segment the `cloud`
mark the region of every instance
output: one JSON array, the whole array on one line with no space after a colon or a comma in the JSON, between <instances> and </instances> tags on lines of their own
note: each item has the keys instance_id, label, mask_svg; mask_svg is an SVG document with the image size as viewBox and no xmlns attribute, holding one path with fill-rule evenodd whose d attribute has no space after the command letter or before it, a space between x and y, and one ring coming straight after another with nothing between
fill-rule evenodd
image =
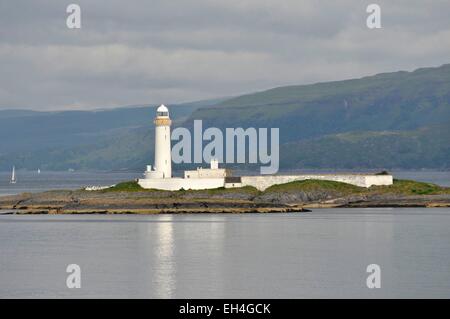
<instances>
[{"instance_id":1,"label":"cloud","mask_svg":"<svg viewBox=\"0 0 450 319\"><path fill-rule=\"evenodd\" d=\"M65 24L67 4L52 0L28 1L14 1L0 0L0 62L2 69L0 76L0 108L64 109L73 108L100 108L134 104L169 103L240 94L282 85L308 83L343 79L402 69L409 70L425 66L434 66L450 62L450 37L449 2L438 0L427 2L415 0L377 1L382 9L382 30L368 30L365 25L367 4L357 0L333 2L321 0L280 0L276 1L246 0L210 1L192 0L133 0L125 2L117 0L77 1L82 10L82 30L68 30Z\"/></svg>"}]
</instances>

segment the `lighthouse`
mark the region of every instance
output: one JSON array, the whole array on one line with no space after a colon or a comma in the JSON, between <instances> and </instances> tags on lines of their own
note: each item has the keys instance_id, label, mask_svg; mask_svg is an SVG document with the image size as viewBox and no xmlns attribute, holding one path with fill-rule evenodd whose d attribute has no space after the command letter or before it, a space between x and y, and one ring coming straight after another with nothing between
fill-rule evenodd
<instances>
[{"instance_id":1,"label":"lighthouse","mask_svg":"<svg viewBox=\"0 0 450 319\"><path fill-rule=\"evenodd\" d=\"M136 180L140 186L145 189L157 189L173 191L183 189L209 189L223 187L225 186L225 177L227 177L226 170L218 167L218 162L215 158L211 162L211 168L202 168L200 167L195 170L184 172L184 177L172 177L171 156L171 130L170 132L171 121L168 108L164 105L160 105L156 111L156 116L154 120L155 130L155 154L153 166L148 164L143 178ZM233 185L237 185L235 181Z\"/></svg>"},{"instance_id":2,"label":"lighthouse","mask_svg":"<svg viewBox=\"0 0 450 319\"><path fill-rule=\"evenodd\" d=\"M170 131L171 121L169 115L169 110L164 104L158 107L156 113L156 117L154 121L155 127L155 154L154 169L158 174L160 178L171 178L172 173L171 166L171 135Z\"/></svg>"},{"instance_id":3,"label":"lighthouse","mask_svg":"<svg viewBox=\"0 0 450 319\"><path fill-rule=\"evenodd\" d=\"M373 185L392 185L393 181L393 175L353 174L333 174L285 175L251 176L230 176L229 172L224 168L219 168L219 159L212 158L210 168L197 167L197 170L186 170L183 177L172 177L171 156L171 130L170 132L171 121L168 108L164 105L160 105L156 111L156 117L154 118L155 132L155 150L154 165L148 165L144 174L144 178L137 179L138 185L145 189L152 189L172 191L185 190L196 190L226 188L232 188L250 186L254 187L261 191L273 185L311 179L327 180L346 183L362 187L369 187Z\"/></svg>"},{"instance_id":4,"label":"lighthouse","mask_svg":"<svg viewBox=\"0 0 450 319\"><path fill-rule=\"evenodd\" d=\"M170 130L171 122L168 109L164 104L158 107L154 121L155 127L155 149L154 166L148 165L145 174L146 179L169 179L172 177L171 160L171 134Z\"/></svg>"}]
</instances>

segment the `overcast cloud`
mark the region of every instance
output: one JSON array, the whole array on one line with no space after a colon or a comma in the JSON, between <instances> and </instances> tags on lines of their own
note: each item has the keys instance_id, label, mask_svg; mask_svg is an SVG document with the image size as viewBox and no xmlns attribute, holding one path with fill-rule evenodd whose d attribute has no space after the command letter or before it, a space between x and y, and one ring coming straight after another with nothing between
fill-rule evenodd
<instances>
[{"instance_id":1,"label":"overcast cloud","mask_svg":"<svg viewBox=\"0 0 450 319\"><path fill-rule=\"evenodd\" d=\"M303 0L160 0L28 0L0 0L0 108L22 108L40 110L88 109L138 104L169 103L235 95L290 84L302 84L351 78L383 72L413 69L450 63L450 0L421 1L415 0L377 1L345 0L337 1ZM371 3L378 3L382 9L382 29L372 31L366 27L366 6ZM82 29L68 29L66 25L66 7L71 3L78 3L82 10Z\"/></svg>"}]
</instances>

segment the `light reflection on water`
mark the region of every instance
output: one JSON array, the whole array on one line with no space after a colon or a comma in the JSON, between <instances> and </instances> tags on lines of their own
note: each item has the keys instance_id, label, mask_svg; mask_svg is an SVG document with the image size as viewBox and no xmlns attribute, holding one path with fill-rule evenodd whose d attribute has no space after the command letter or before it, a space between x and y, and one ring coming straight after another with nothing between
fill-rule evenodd
<instances>
[{"instance_id":1,"label":"light reflection on water","mask_svg":"<svg viewBox=\"0 0 450 319\"><path fill-rule=\"evenodd\" d=\"M292 214L204 215L104 216L0 216L0 297L7 298L23 297L148 298L277 298L350 297L368 298L419 297L450 297L450 234L450 209L427 209L417 208L389 209L345 209L315 210L311 213ZM78 290L65 288L66 266L71 263L80 264L82 271L82 288ZM365 283L367 264L378 263L382 270L382 289L368 290Z\"/></svg>"},{"instance_id":2,"label":"light reflection on water","mask_svg":"<svg viewBox=\"0 0 450 319\"><path fill-rule=\"evenodd\" d=\"M175 245L173 235L173 224L169 222L157 224L156 238L154 238L156 244L156 248L154 251L157 262L155 274L157 286L156 291L158 298L172 298L174 294L176 276L175 272L176 268L174 256ZM171 221L172 217L171 216L167 218Z\"/></svg>"}]
</instances>

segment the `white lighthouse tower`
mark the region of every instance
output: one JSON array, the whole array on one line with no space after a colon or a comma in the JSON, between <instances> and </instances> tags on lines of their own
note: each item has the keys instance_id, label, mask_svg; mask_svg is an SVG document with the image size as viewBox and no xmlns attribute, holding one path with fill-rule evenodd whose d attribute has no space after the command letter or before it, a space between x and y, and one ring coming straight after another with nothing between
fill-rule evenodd
<instances>
[{"instance_id":1,"label":"white lighthouse tower","mask_svg":"<svg viewBox=\"0 0 450 319\"><path fill-rule=\"evenodd\" d=\"M211 189L225 186L226 169L219 169L217 160L212 160L210 169L206 168L197 168L197 170L187 171L184 172L184 177L172 177L171 156L171 134L170 130L171 122L168 108L163 104L156 109L156 118L154 119L155 129L155 155L154 166L148 164L143 178L136 180L140 186L145 189L157 189L174 191L184 189Z\"/></svg>"},{"instance_id":2,"label":"white lighthouse tower","mask_svg":"<svg viewBox=\"0 0 450 319\"><path fill-rule=\"evenodd\" d=\"M171 134L170 130L171 122L169 115L169 111L167 107L163 104L158 107L156 117L154 121L155 125L155 162L154 160L155 171L162 173L162 178L171 178L172 173L171 168Z\"/></svg>"},{"instance_id":3,"label":"white lighthouse tower","mask_svg":"<svg viewBox=\"0 0 450 319\"><path fill-rule=\"evenodd\" d=\"M145 173L146 178L160 178L169 179L172 177L171 160L171 134L170 130L171 122L169 115L169 109L164 105L158 106L156 117L154 120L155 128L155 157L153 170L149 164Z\"/></svg>"}]
</instances>

